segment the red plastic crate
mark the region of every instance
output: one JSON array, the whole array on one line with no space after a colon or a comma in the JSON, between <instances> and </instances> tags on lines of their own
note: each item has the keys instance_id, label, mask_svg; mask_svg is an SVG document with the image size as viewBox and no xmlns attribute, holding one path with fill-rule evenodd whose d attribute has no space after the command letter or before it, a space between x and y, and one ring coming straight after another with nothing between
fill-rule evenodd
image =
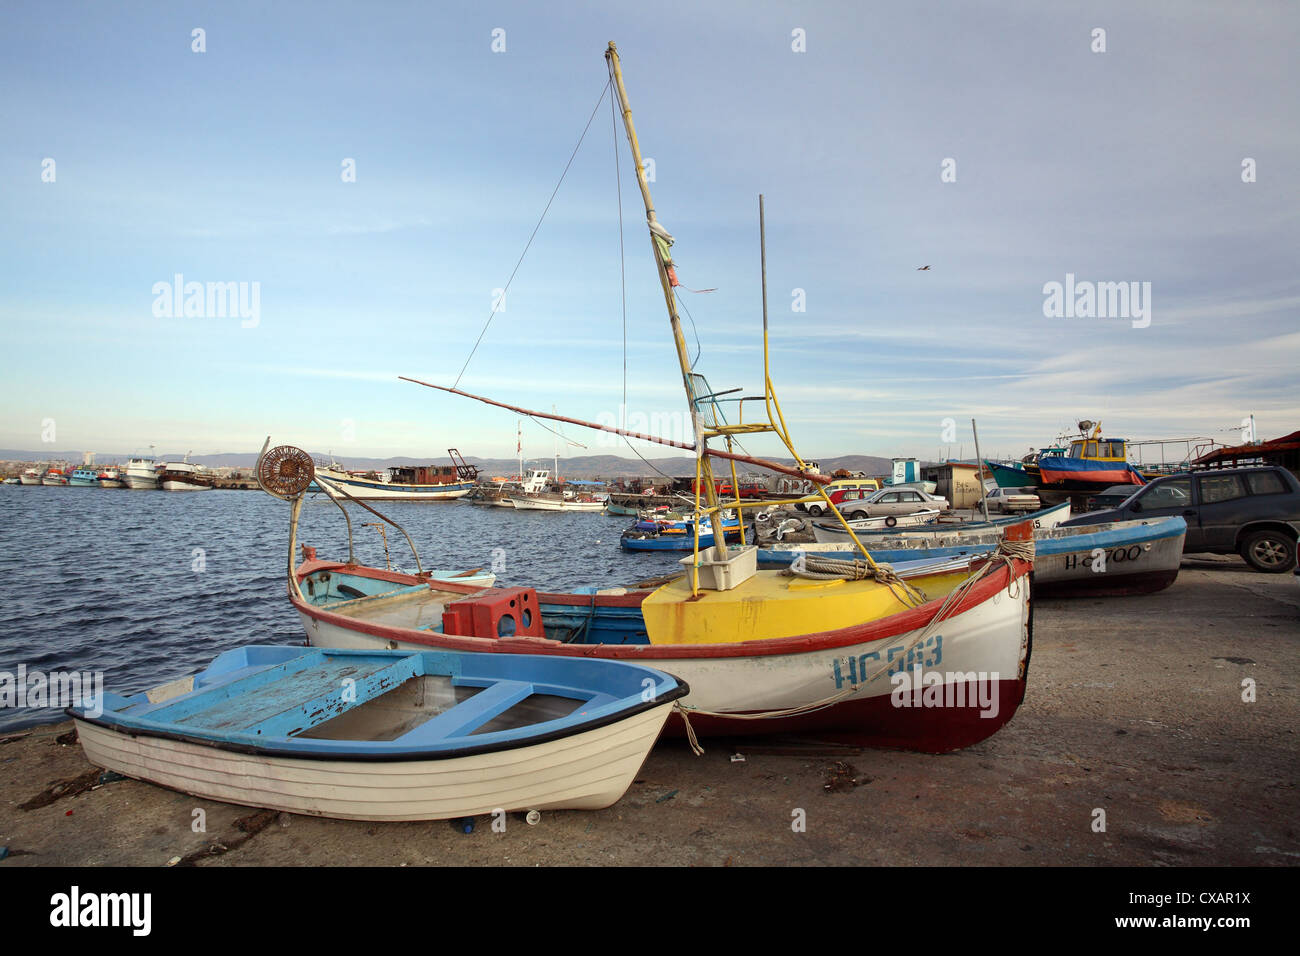
<instances>
[{"instance_id":1,"label":"red plastic crate","mask_svg":"<svg viewBox=\"0 0 1300 956\"><path fill-rule=\"evenodd\" d=\"M443 631L447 634L488 638L519 636L544 637L544 630L535 588L512 588L490 589L480 594L446 604L443 615Z\"/></svg>"}]
</instances>

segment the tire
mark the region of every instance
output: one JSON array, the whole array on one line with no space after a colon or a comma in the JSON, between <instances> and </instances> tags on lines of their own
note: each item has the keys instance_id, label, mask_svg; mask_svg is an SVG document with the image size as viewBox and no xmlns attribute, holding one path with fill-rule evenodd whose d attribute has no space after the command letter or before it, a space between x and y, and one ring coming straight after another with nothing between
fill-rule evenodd
<instances>
[{"instance_id":1,"label":"tire","mask_svg":"<svg viewBox=\"0 0 1300 956\"><path fill-rule=\"evenodd\" d=\"M822 506L816 504L808 505L808 513L814 517L820 517L823 512Z\"/></svg>"},{"instance_id":2,"label":"tire","mask_svg":"<svg viewBox=\"0 0 1300 956\"><path fill-rule=\"evenodd\" d=\"M1255 570L1266 573L1284 573L1293 569L1296 564L1296 541L1279 531L1265 530L1250 534L1243 539L1239 553Z\"/></svg>"},{"instance_id":3,"label":"tire","mask_svg":"<svg viewBox=\"0 0 1300 956\"><path fill-rule=\"evenodd\" d=\"M854 512L845 514L845 518L849 520L860 520L869 516L863 511L856 511Z\"/></svg>"},{"instance_id":4,"label":"tire","mask_svg":"<svg viewBox=\"0 0 1300 956\"><path fill-rule=\"evenodd\" d=\"M884 522L886 527L892 528L897 525L897 518L891 515L886 517Z\"/></svg>"}]
</instances>

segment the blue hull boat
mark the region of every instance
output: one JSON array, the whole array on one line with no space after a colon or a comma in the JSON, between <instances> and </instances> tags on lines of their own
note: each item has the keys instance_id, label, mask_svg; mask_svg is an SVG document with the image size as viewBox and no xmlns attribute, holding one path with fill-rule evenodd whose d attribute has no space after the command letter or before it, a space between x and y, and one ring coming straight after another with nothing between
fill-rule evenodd
<instances>
[{"instance_id":1,"label":"blue hull boat","mask_svg":"<svg viewBox=\"0 0 1300 956\"><path fill-rule=\"evenodd\" d=\"M1178 575L1187 523L1180 515L1142 520L1035 530L1033 589L1037 596L1106 596L1150 593L1170 586ZM874 562L890 564L902 578L926 572L928 562L977 559L997 548L1001 529L986 529L982 533L966 531L932 534L931 538L895 538L883 540L880 548L868 547ZM847 549L825 550L825 545L810 544L802 548L759 548L758 561L759 568L787 568L801 556L853 561L855 554Z\"/></svg>"},{"instance_id":2,"label":"blue hull boat","mask_svg":"<svg viewBox=\"0 0 1300 956\"><path fill-rule=\"evenodd\" d=\"M629 787L677 700L689 689L670 675L632 663L547 656L426 651L350 650L255 645L223 653L204 671L130 696L110 693L70 710L87 758L96 765L208 799L314 815L363 820L447 819L502 810L598 809L615 803Z\"/></svg>"},{"instance_id":3,"label":"blue hull boat","mask_svg":"<svg viewBox=\"0 0 1300 956\"><path fill-rule=\"evenodd\" d=\"M694 550L694 535L690 533L684 534L657 534L653 532L630 529L620 537L620 544L625 550L644 551L677 551L688 552ZM701 534L699 538L699 545L702 549L713 545L715 536L711 533ZM740 529L736 528L734 532L728 529L725 534L728 541L739 541Z\"/></svg>"}]
</instances>

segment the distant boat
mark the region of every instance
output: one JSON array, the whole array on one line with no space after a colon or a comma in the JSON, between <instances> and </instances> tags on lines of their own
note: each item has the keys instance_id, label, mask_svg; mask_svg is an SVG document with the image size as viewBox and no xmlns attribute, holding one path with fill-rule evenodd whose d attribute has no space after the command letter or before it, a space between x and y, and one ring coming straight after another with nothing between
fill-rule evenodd
<instances>
[{"instance_id":1,"label":"distant boat","mask_svg":"<svg viewBox=\"0 0 1300 956\"><path fill-rule=\"evenodd\" d=\"M42 485L65 486L69 484L69 479L62 470L55 468L50 468L42 475Z\"/></svg>"},{"instance_id":2,"label":"distant boat","mask_svg":"<svg viewBox=\"0 0 1300 956\"><path fill-rule=\"evenodd\" d=\"M188 455L180 462L164 462L160 467L158 473L158 483L162 490L174 492L212 490L215 486L215 476L203 473L198 465L188 462Z\"/></svg>"},{"instance_id":3,"label":"distant boat","mask_svg":"<svg viewBox=\"0 0 1300 956\"><path fill-rule=\"evenodd\" d=\"M159 486L158 481L158 463L156 459L150 456L142 456L129 459L125 473L122 478L127 488L135 490L157 490Z\"/></svg>"},{"instance_id":4,"label":"distant boat","mask_svg":"<svg viewBox=\"0 0 1300 956\"><path fill-rule=\"evenodd\" d=\"M660 523L649 521L639 521L623 532L620 538L620 545L624 550L643 551L693 551L695 547L695 530L693 521ZM741 523L734 515L723 518L723 534L728 542L739 541L741 534ZM703 525L699 537L699 548L703 549L713 546L715 540L713 532L702 530L709 525Z\"/></svg>"},{"instance_id":5,"label":"distant boat","mask_svg":"<svg viewBox=\"0 0 1300 956\"><path fill-rule=\"evenodd\" d=\"M98 487L98 473L96 469L92 468L77 468L68 478L68 483L71 486L86 487Z\"/></svg>"},{"instance_id":6,"label":"distant boat","mask_svg":"<svg viewBox=\"0 0 1300 956\"><path fill-rule=\"evenodd\" d=\"M562 511L569 512L601 512L605 510L606 502L603 498L587 497L564 498L538 495L534 496L515 495L512 499L513 507L517 510Z\"/></svg>"},{"instance_id":7,"label":"distant boat","mask_svg":"<svg viewBox=\"0 0 1300 956\"><path fill-rule=\"evenodd\" d=\"M22 483L20 478L15 476L16 477L6 477L3 483L7 485L21 485Z\"/></svg>"},{"instance_id":8,"label":"distant boat","mask_svg":"<svg viewBox=\"0 0 1300 956\"><path fill-rule=\"evenodd\" d=\"M1119 484L1143 485L1147 479L1127 460L1126 439L1101 438L1101 422L1080 421L1081 437L1071 441L1068 453L1064 455L1040 455L1038 459L1039 487L1050 490L1073 492L1097 491Z\"/></svg>"},{"instance_id":9,"label":"distant boat","mask_svg":"<svg viewBox=\"0 0 1300 956\"><path fill-rule=\"evenodd\" d=\"M124 488L124 483L121 478L121 474L119 469L115 467L109 467L99 472L97 476L97 481L101 487L110 488Z\"/></svg>"},{"instance_id":10,"label":"distant boat","mask_svg":"<svg viewBox=\"0 0 1300 956\"><path fill-rule=\"evenodd\" d=\"M452 455L453 464L449 466L427 465L390 467L383 475L377 472L349 472L337 463L316 469L316 476L343 490L352 497L361 500L445 501L461 498L475 490L478 470L476 466L465 465L457 453ZM308 490L320 490L317 485Z\"/></svg>"},{"instance_id":11,"label":"distant boat","mask_svg":"<svg viewBox=\"0 0 1300 956\"><path fill-rule=\"evenodd\" d=\"M36 468L28 468L22 472L19 478L22 485L42 485L41 473Z\"/></svg>"},{"instance_id":12,"label":"distant boat","mask_svg":"<svg viewBox=\"0 0 1300 956\"><path fill-rule=\"evenodd\" d=\"M630 786L686 685L666 673L630 663L549 656L411 651L327 650L287 646L252 646L223 653L204 670L131 696L104 693L101 707L69 708L88 761L97 766L207 799L309 815L358 820L401 821L457 818L502 810L601 809L618 801Z\"/></svg>"}]
</instances>

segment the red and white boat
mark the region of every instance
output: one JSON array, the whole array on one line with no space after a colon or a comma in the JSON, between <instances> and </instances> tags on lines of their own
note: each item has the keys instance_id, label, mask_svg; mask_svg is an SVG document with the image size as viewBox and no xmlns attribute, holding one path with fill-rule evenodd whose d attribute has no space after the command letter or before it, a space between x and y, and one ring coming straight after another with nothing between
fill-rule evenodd
<instances>
[{"instance_id":1,"label":"red and white boat","mask_svg":"<svg viewBox=\"0 0 1300 956\"><path fill-rule=\"evenodd\" d=\"M784 570L758 570L755 545L723 542L726 511L769 508L775 503L739 497L723 502L712 461L739 462L808 480L818 489L831 481L795 452L771 383L766 308L763 315L764 395L724 401L762 401L763 412L726 417L717 398L743 389L715 391L693 367L677 311L671 235L656 218L615 50L612 42L606 52L610 81L627 133L689 408L691 443L512 406L443 386L431 386L521 414L598 429L695 452L695 534L680 575L652 590L616 588L561 595L525 587L481 588L359 565L350 549L347 562L318 560L312 547L296 562L298 519L314 474L310 454L287 445L263 451L256 470L262 488L292 502L287 568L289 595L312 645L342 648L403 648L600 658L644 663L679 677L691 686L670 724L679 732L734 734L814 731L863 744L943 753L987 738L1011 718L1024 696L1032 633L1030 586L1032 522L1010 525L994 553L909 570L905 578L875 563L852 529L845 532L862 557L858 562L809 556ZM736 435L776 434L797 462L794 467L734 452ZM821 490L816 499L838 522L845 519ZM343 508L343 498L327 479L317 484ZM700 545L704 534L717 544Z\"/></svg>"},{"instance_id":2,"label":"red and white boat","mask_svg":"<svg viewBox=\"0 0 1300 956\"><path fill-rule=\"evenodd\" d=\"M681 579L660 589L583 594L546 593L524 588L481 588L315 558L314 549L305 549L308 558L295 569L290 597L312 646L346 648L399 648L591 657L643 663L684 679L692 690L683 705L696 734L730 735L825 731L860 745L944 752L968 746L991 735L1011 719L1024 696L1032 632L1027 562L1017 559L997 564L938 619L944 597L969 576L969 569L907 579L933 598L918 607L813 633L778 634L783 617L776 608L768 637L759 625L748 640L724 640L728 612L760 595L772 606L792 590L841 598L849 615L846 591L885 588L876 582L808 581L762 570L738 589L702 592L703 599L689 604L674 600L690 586ZM681 642L686 625L677 616L690 607L711 623L707 641ZM917 666L922 672L931 702L900 701L901 673L914 684ZM673 716L668 732L684 731L680 715Z\"/></svg>"}]
</instances>

